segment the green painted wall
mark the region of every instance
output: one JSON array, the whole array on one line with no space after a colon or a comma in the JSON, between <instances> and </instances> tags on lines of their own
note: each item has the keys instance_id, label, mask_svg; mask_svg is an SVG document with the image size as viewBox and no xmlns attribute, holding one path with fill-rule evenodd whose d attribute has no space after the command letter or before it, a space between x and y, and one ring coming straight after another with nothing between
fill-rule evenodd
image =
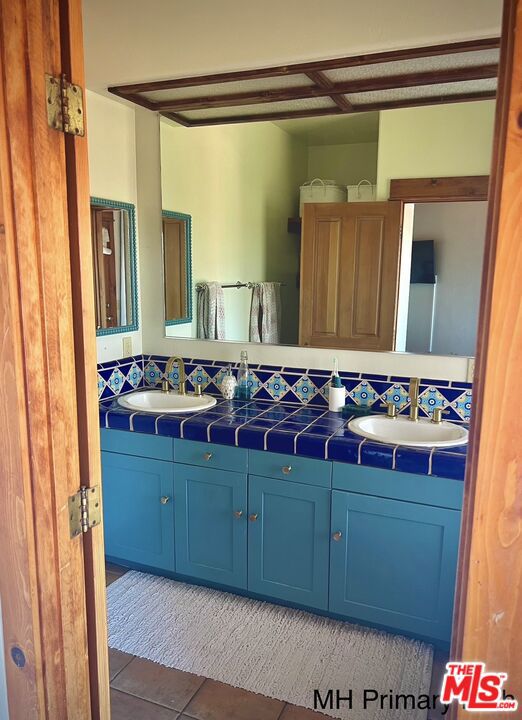
<instances>
[{"instance_id":1,"label":"green painted wall","mask_svg":"<svg viewBox=\"0 0 522 720\"><path fill-rule=\"evenodd\" d=\"M389 181L393 178L408 178L437 176L488 175L490 170L493 135L495 104L493 100L390 110L380 112L379 142L377 168L377 198L385 201L389 196Z\"/></svg>"},{"instance_id":2,"label":"green painted wall","mask_svg":"<svg viewBox=\"0 0 522 720\"><path fill-rule=\"evenodd\" d=\"M366 179L373 183L376 183L378 142L366 142L364 143L357 143L334 145L317 145L308 147L308 180L317 177L324 179L330 179L341 185L356 185L359 181Z\"/></svg>"},{"instance_id":3,"label":"green painted wall","mask_svg":"<svg viewBox=\"0 0 522 720\"><path fill-rule=\"evenodd\" d=\"M299 290L296 285L299 263L299 237L287 233L287 218L298 213L299 186L307 177L307 151L302 143L271 123L262 123L201 128L180 128L161 122L161 162L163 209L191 214L193 221L193 281L214 280L224 283L240 281L279 281L287 285L282 290L283 313L282 343L297 343ZM225 293L227 340L244 340L248 339L248 323L251 293L246 289L227 289ZM195 312L193 325L169 326L168 336L196 337Z\"/></svg>"}]
</instances>

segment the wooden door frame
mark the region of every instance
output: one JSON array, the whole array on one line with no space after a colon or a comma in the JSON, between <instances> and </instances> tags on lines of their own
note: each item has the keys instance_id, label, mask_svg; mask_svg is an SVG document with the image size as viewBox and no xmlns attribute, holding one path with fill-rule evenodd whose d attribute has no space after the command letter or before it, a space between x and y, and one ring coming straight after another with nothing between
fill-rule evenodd
<instances>
[{"instance_id":1,"label":"wooden door frame","mask_svg":"<svg viewBox=\"0 0 522 720\"><path fill-rule=\"evenodd\" d=\"M0 585L2 600L5 663L10 720L53 720L110 717L105 600L103 533L101 527L75 539L70 537L68 500L81 486L100 485L100 457L96 381L96 356L86 137L66 136L48 126L45 73L60 77L62 73L84 87L81 0L32 0L28 2L0 1L0 367L2 374L0 385Z\"/></svg>"}]
</instances>

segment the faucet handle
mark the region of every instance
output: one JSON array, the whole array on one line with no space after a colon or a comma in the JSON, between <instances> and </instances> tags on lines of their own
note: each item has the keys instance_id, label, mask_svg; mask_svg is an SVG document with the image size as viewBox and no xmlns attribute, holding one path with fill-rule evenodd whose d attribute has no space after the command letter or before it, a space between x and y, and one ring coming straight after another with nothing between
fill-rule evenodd
<instances>
[{"instance_id":1,"label":"faucet handle","mask_svg":"<svg viewBox=\"0 0 522 720\"><path fill-rule=\"evenodd\" d=\"M444 410L444 409L440 407L436 407L433 411L432 416L432 422L438 424L442 422L442 415L446 415L449 414L449 410Z\"/></svg>"},{"instance_id":2,"label":"faucet handle","mask_svg":"<svg viewBox=\"0 0 522 720\"><path fill-rule=\"evenodd\" d=\"M396 418L398 414L397 411L397 407L393 402L390 401L381 403L381 407L386 407L387 409L387 417L392 419Z\"/></svg>"}]
</instances>

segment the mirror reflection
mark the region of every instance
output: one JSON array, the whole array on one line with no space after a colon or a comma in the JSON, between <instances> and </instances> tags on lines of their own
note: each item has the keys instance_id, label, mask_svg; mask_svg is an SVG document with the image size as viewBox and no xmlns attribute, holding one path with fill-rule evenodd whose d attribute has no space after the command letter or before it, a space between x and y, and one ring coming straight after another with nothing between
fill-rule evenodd
<instances>
[{"instance_id":1,"label":"mirror reflection","mask_svg":"<svg viewBox=\"0 0 522 720\"><path fill-rule=\"evenodd\" d=\"M191 269L191 243L192 227L190 215L172 211L162 210L162 219L164 282L165 320L166 325L173 325L190 323L192 319L192 303L191 292L192 288Z\"/></svg>"},{"instance_id":2,"label":"mirror reflection","mask_svg":"<svg viewBox=\"0 0 522 720\"><path fill-rule=\"evenodd\" d=\"M109 334L134 330L138 328L137 317L135 236L135 205L99 198L92 197L90 206L91 212L91 233L94 270L96 327L98 335Z\"/></svg>"},{"instance_id":3,"label":"mirror reflection","mask_svg":"<svg viewBox=\"0 0 522 720\"><path fill-rule=\"evenodd\" d=\"M449 194L429 202L411 202L409 197L390 199L395 167L399 177L423 178L421 154L411 158L411 175L404 171L409 147L403 137L401 146L396 139L408 133L394 110L343 116L187 128L161 117L162 198L174 197L196 222L198 231L193 243L193 279L188 281L179 239L170 260L165 259L166 336L329 348L462 355L474 355L485 232L486 202L460 196ZM182 285L194 309L194 317L184 316ZM382 132L382 114L396 133L392 138Z\"/></svg>"}]
</instances>

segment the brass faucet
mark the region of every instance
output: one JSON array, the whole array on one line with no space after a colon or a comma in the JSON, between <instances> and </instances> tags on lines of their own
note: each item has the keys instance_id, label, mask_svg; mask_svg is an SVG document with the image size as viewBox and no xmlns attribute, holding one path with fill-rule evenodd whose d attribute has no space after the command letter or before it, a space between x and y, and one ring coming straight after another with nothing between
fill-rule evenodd
<instances>
[{"instance_id":1,"label":"brass faucet","mask_svg":"<svg viewBox=\"0 0 522 720\"><path fill-rule=\"evenodd\" d=\"M417 421L419 412L419 402L418 404L420 379L418 378L411 378L409 388L410 406L410 410L409 419L412 421Z\"/></svg>"},{"instance_id":2,"label":"brass faucet","mask_svg":"<svg viewBox=\"0 0 522 720\"><path fill-rule=\"evenodd\" d=\"M165 378L162 382L162 390L165 394L170 392L170 383L169 376L172 371L174 365L177 364L179 371L179 380L178 393L181 395L186 395L186 375L184 362L182 358L178 356L172 356L167 362L165 370Z\"/></svg>"}]
</instances>

